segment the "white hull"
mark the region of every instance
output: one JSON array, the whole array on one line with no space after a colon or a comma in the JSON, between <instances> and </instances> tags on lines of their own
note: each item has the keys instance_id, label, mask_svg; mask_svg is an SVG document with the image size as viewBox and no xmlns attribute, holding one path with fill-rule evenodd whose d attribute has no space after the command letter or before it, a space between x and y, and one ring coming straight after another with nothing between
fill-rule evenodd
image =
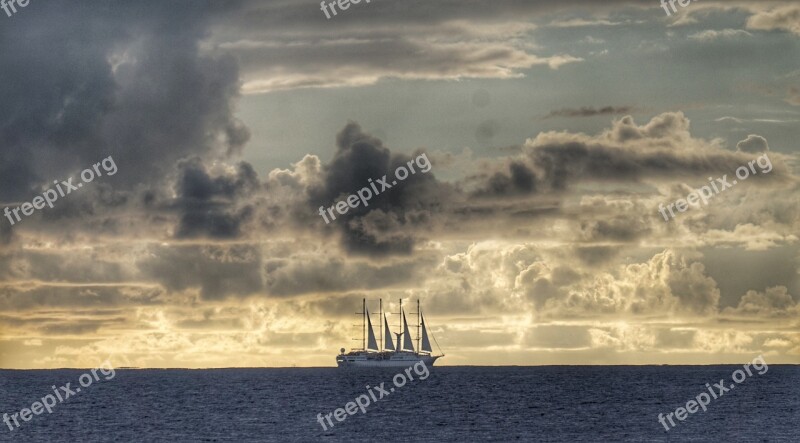
<instances>
[{"instance_id":1,"label":"white hull","mask_svg":"<svg viewBox=\"0 0 800 443\"><path fill-rule=\"evenodd\" d=\"M405 352L388 355L385 353L355 353L340 355L336 357L338 367L342 368L357 367L368 367L372 368L385 367L400 367L407 368L421 361L427 366L433 366L434 362L441 356L435 356Z\"/></svg>"}]
</instances>

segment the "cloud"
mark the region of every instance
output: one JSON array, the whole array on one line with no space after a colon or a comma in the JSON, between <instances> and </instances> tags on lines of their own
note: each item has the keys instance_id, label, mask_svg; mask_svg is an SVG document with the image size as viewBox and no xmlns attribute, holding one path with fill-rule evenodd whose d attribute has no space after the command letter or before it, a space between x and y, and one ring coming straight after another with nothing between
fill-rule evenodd
<instances>
[{"instance_id":1,"label":"cloud","mask_svg":"<svg viewBox=\"0 0 800 443\"><path fill-rule=\"evenodd\" d=\"M573 254L560 248L549 249L533 245L509 245L504 247L484 242L470 247L466 252L447 256L442 267L447 270L447 275L435 274L427 281L425 293L426 305L444 312L495 313L534 312L539 321L593 319L643 319L663 317L686 318L713 318L718 314L720 291L714 279L708 276L698 253L663 250L634 263L609 266L604 270L582 266Z\"/></svg>"},{"instance_id":2,"label":"cloud","mask_svg":"<svg viewBox=\"0 0 800 443\"><path fill-rule=\"evenodd\" d=\"M800 315L800 306L788 292L787 288L783 286L777 286L768 289L762 292L751 290L742 296L738 306L734 308L726 308L723 314L730 315L768 317L786 317L790 316L796 318Z\"/></svg>"},{"instance_id":3,"label":"cloud","mask_svg":"<svg viewBox=\"0 0 800 443\"><path fill-rule=\"evenodd\" d=\"M660 328L656 330L654 346L662 350L678 349L685 350L691 350L695 345L696 330L685 328Z\"/></svg>"},{"instance_id":4,"label":"cloud","mask_svg":"<svg viewBox=\"0 0 800 443\"><path fill-rule=\"evenodd\" d=\"M794 124L800 122L800 120L794 119L790 120L780 119L773 119L775 118L767 119L762 118L758 119L748 119L740 118L729 116L725 116L713 120L716 122L732 122L737 124L748 123L757 123L780 124Z\"/></svg>"},{"instance_id":5,"label":"cloud","mask_svg":"<svg viewBox=\"0 0 800 443\"><path fill-rule=\"evenodd\" d=\"M737 150L742 152L755 153L763 153L769 151L769 147L766 139L758 135L748 135L746 139L738 142L736 146Z\"/></svg>"},{"instance_id":6,"label":"cloud","mask_svg":"<svg viewBox=\"0 0 800 443\"><path fill-rule=\"evenodd\" d=\"M10 224L6 224L4 220L0 225L0 247L4 247L10 244L13 238L13 232L12 228Z\"/></svg>"},{"instance_id":7,"label":"cloud","mask_svg":"<svg viewBox=\"0 0 800 443\"><path fill-rule=\"evenodd\" d=\"M577 259L587 265L592 266L610 262L613 259L618 256L620 252L620 248L615 246L580 246L574 248L574 253Z\"/></svg>"},{"instance_id":8,"label":"cloud","mask_svg":"<svg viewBox=\"0 0 800 443\"><path fill-rule=\"evenodd\" d=\"M626 358L673 362L672 350L701 359L723 358L709 352L747 352L762 345L786 356L800 354L794 281L798 225L796 158L789 147L770 154L776 170L718 196L712 204L665 225L655 207L742 165L769 146L761 136L751 135L734 150L722 139L699 139L683 112L669 112L636 122L631 105L553 109L546 119L623 114L596 132L529 130L532 137L508 151L450 153L448 143L411 151L401 133L392 146L350 122L326 146L298 152L290 165L258 175L254 166L237 160L251 133L234 116L241 86L249 93L309 87L340 87L416 79L519 78L581 61L567 49L545 52L536 29L568 5L591 5L591 15L561 21L570 27L628 24L603 10L623 4L652 9L642 2L514 1L411 2L401 8L389 1L350 11L327 23L319 10L296 2L200 2L190 10L148 0L133 7L114 0L111 8L71 8L51 2L0 29L0 59L10 81L0 84L9 111L0 118L0 199L28 200L46 186L113 153L121 175L97 183L12 229L0 227L0 328L0 366L75 366L97 354L117 351L123 360L140 366L329 365L331 353L350 340L350 316L362 298L420 298L457 358L496 356L530 361L618 363ZM425 152L433 165L327 226L317 213ZM489 145L515 130L514 120L477 97L477 139ZM735 123L773 123L777 120L730 118ZM718 257L754 253L729 265ZM722 32L713 38L744 37L744 31ZM585 36L584 29L550 31Z\"/></svg>"},{"instance_id":9,"label":"cloud","mask_svg":"<svg viewBox=\"0 0 800 443\"><path fill-rule=\"evenodd\" d=\"M469 178L468 186L474 189L473 195L483 197L492 196L496 197L547 192L563 192L582 181L613 182L667 181L688 177L730 173L749 160L749 156L721 149L718 142L693 138L689 132L690 122L682 112L668 112L654 117L644 125L637 125L630 115L613 122L612 127L595 136L554 131L539 133L535 138L527 140L519 157L506 159ZM785 177L788 171L784 170L768 177Z\"/></svg>"},{"instance_id":10,"label":"cloud","mask_svg":"<svg viewBox=\"0 0 800 443\"><path fill-rule=\"evenodd\" d=\"M790 244L798 241L798 236L788 233L782 233L773 229L769 229L750 223L737 224L732 230L714 229L709 229L702 233L702 240L716 246L724 247L737 246L742 247L748 251L761 251L770 249L781 245Z\"/></svg>"},{"instance_id":11,"label":"cloud","mask_svg":"<svg viewBox=\"0 0 800 443\"><path fill-rule=\"evenodd\" d=\"M530 68L543 65L556 70L566 64L581 62L583 58L565 53L540 53L532 39L532 33L536 28L531 19L532 14L556 8L551 4L523 4L512 2L488 8L479 2L458 5L438 4L434 7L423 2L414 1L399 10L391 5L371 4L368 11L351 10L328 21L318 9L285 4L280 7L249 1L244 8L232 11L218 22L211 37L203 44L208 53L234 54L241 64L244 82L243 90L247 95L302 88L331 88L365 86L389 79L451 80L473 78L505 79L523 77ZM369 20L360 19L360 14L369 12Z\"/></svg>"},{"instance_id":12,"label":"cloud","mask_svg":"<svg viewBox=\"0 0 800 443\"><path fill-rule=\"evenodd\" d=\"M620 21L616 22L603 18L594 18L590 19L578 18L554 21L548 24L549 27L563 28L585 27L596 26L616 26L631 23L630 21Z\"/></svg>"},{"instance_id":13,"label":"cloud","mask_svg":"<svg viewBox=\"0 0 800 443\"><path fill-rule=\"evenodd\" d=\"M140 306L165 303L167 299L163 290L153 285L127 284L110 285L94 284L72 285L53 283L21 282L0 287L0 311L9 312L29 311L37 309L50 309L57 308L65 311L74 312L80 309L103 309Z\"/></svg>"},{"instance_id":14,"label":"cloud","mask_svg":"<svg viewBox=\"0 0 800 443\"><path fill-rule=\"evenodd\" d=\"M747 31L734 29L724 29L722 30L707 30L689 35L688 38L694 40L707 42L720 39L731 39L739 37L752 37L753 35Z\"/></svg>"},{"instance_id":15,"label":"cloud","mask_svg":"<svg viewBox=\"0 0 800 443\"><path fill-rule=\"evenodd\" d=\"M170 292L180 292L189 289L199 289L201 297L208 300L218 300L233 296L243 297L258 293L265 288L265 280L262 271L262 257L260 248L249 245L177 245L166 246L151 246L148 254L137 262L137 266L143 278L157 282Z\"/></svg>"},{"instance_id":16,"label":"cloud","mask_svg":"<svg viewBox=\"0 0 800 443\"><path fill-rule=\"evenodd\" d=\"M271 295L286 296L335 292L343 292L355 290L369 290L385 288L425 277L420 271L425 262L431 263L427 260L402 261L381 266L363 262L349 262L333 257L318 258L311 256L305 256L300 260L270 259L265 262L266 274L265 278L266 288Z\"/></svg>"},{"instance_id":17,"label":"cloud","mask_svg":"<svg viewBox=\"0 0 800 443\"><path fill-rule=\"evenodd\" d=\"M411 254L416 235L402 231L404 226L415 225L426 219L430 210L442 202L442 195L449 192L447 186L438 182L433 170L426 173L419 171L374 197L368 202L368 206L360 205L332 223L342 234L343 245L348 252L357 254L378 255ZM365 187L369 188L369 180L382 179L385 175L389 181L395 176L396 169L407 164L413 158L403 154L394 154L378 139L363 132L359 125L351 122L337 136L337 150L332 160L323 166L321 185L308 188L308 203L310 211L316 214L320 206L325 208Z\"/></svg>"},{"instance_id":18,"label":"cloud","mask_svg":"<svg viewBox=\"0 0 800 443\"><path fill-rule=\"evenodd\" d=\"M672 313L705 316L716 313L719 297L719 290L714 280L706 275L703 264L675 251L662 251L644 263L622 266L615 275L601 273L592 278L559 289L537 303L542 314L550 318L590 317L592 312L599 315L608 314L650 315ZM523 279L518 282L530 296L539 297L544 289L552 284L549 278Z\"/></svg>"},{"instance_id":19,"label":"cloud","mask_svg":"<svg viewBox=\"0 0 800 443\"><path fill-rule=\"evenodd\" d=\"M784 30L800 35L800 8L796 5L789 5L774 8L774 9L758 11L747 19L747 29L768 31L773 30Z\"/></svg>"},{"instance_id":20,"label":"cloud","mask_svg":"<svg viewBox=\"0 0 800 443\"><path fill-rule=\"evenodd\" d=\"M564 54L559 54L541 60L546 63L551 69L556 70L562 66L568 64L572 63L581 62L585 60L579 57L575 57L570 55Z\"/></svg>"},{"instance_id":21,"label":"cloud","mask_svg":"<svg viewBox=\"0 0 800 443\"><path fill-rule=\"evenodd\" d=\"M524 345L536 348L551 349L569 349L586 348L591 345L591 337L589 333L589 328L585 326L561 325L539 325L529 330L524 339Z\"/></svg>"},{"instance_id":22,"label":"cloud","mask_svg":"<svg viewBox=\"0 0 800 443\"><path fill-rule=\"evenodd\" d=\"M254 212L252 207L247 205L236 205L238 201L258 190L260 186L257 175L250 164L242 162L233 170L223 170L213 178L199 159L194 158L178 164L178 178L176 184L176 198L169 203L170 207L179 211L180 222L175 231L176 238L192 238L202 236L213 238L236 238L241 234L242 224L249 220Z\"/></svg>"},{"instance_id":23,"label":"cloud","mask_svg":"<svg viewBox=\"0 0 800 443\"><path fill-rule=\"evenodd\" d=\"M634 111L633 106L620 106L618 107L610 106L599 108L592 107L570 108L564 108L560 110L553 110L542 119L547 119L555 117L590 117L600 115L627 114Z\"/></svg>"},{"instance_id":24,"label":"cloud","mask_svg":"<svg viewBox=\"0 0 800 443\"><path fill-rule=\"evenodd\" d=\"M112 154L119 169L113 180L116 189L131 189L143 182L159 181L183 156L220 157L238 151L248 138L248 132L233 115L233 103L239 93L239 75L236 62L231 56L199 54L198 44L208 30L212 18L225 5L202 2L189 9L156 1L135 5L115 1L116 8L78 8L59 3L48 2L38 6L35 14L26 14L25 20L11 20L4 25L0 39L0 64L8 67L0 91L7 110L0 117L0 167L0 201L25 201L56 179L78 171ZM93 29L90 39L86 29Z\"/></svg>"},{"instance_id":25,"label":"cloud","mask_svg":"<svg viewBox=\"0 0 800 443\"><path fill-rule=\"evenodd\" d=\"M491 42L427 42L411 38L399 37L391 40L357 41L344 40L334 45L320 45L315 42L288 44L282 47L266 46L226 46L224 51L235 53L242 62L245 82L242 92L250 94L301 88L321 88L367 86L387 78L439 80L453 80L469 78L493 78L497 79L523 77L522 71L538 65L544 65L555 70L566 64L580 62L584 59L566 54L557 54L550 56L539 56L522 49Z\"/></svg>"},{"instance_id":26,"label":"cloud","mask_svg":"<svg viewBox=\"0 0 800 443\"><path fill-rule=\"evenodd\" d=\"M800 88L796 87L790 87L788 91L788 95L786 99L786 102L796 106L800 106Z\"/></svg>"},{"instance_id":27,"label":"cloud","mask_svg":"<svg viewBox=\"0 0 800 443\"><path fill-rule=\"evenodd\" d=\"M588 36L583 39L580 41L589 44L603 44L607 42L604 39L592 37L593 36Z\"/></svg>"}]
</instances>

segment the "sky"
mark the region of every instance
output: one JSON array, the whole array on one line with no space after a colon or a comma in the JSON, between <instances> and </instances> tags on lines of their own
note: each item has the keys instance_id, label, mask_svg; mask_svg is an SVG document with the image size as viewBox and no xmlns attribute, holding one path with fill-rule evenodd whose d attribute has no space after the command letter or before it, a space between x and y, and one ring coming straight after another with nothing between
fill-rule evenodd
<instances>
[{"instance_id":1,"label":"sky","mask_svg":"<svg viewBox=\"0 0 800 443\"><path fill-rule=\"evenodd\" d=\"M317 1L33 1L10 16L0 11L0 210L9 209L0 220L0 368L94 367L109 357L116 367L334 366L338 349L359 347L361 299L374 314L381 298L388 313L420 301L429 328L445 355L440 365L718 364L746 362L761 354L771 364L800 362L800 5L793 1L694 1L667 14L658 1L382 0L353 4L328 19ZM399 166L423 159L431 163L342 215L334 205L386 175L391 183ZM336 219L327 224L319 212L331 207ZM704 204L694 190L708 189Z\"/></svg>"}]
</instances>

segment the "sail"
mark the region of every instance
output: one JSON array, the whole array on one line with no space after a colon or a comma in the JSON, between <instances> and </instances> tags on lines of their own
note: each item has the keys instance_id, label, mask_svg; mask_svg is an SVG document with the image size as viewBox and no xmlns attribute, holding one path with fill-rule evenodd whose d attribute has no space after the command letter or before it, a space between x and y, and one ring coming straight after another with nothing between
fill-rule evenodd
<instances>
[{"instance_id":1,"label":"sail","mask_svg":"<svg viewBox=\"0 0 800 443\"><path fill-rule=\"evenodd\" d=\"M410 333L409 332L408 325L406 319L404 311L403 313L403 322L404 328L403 339L403 343L402 350L412 351L413 353L414 348Z\"/></svg>"},{"instance_id":2,"label":"sail","mask_svg":"<svg viewBox=\"0 0 800 443\"><path fill-rule=\"evenodd\" d=\"M370 319L368 310L366 310L367 325L368 331L368 338L367 349L372 350L379 350L375 336L373 330Z\"/></svg>"},{"instance_id":3,"label":"sail","mask_svg":"<svg viewBox=\"0 0 800 443\"><path fill-rule=\"evenodd\" d=\"M390 330L388 322L386 319L385 313L384 315L384 319L385 329L384 334L385 340L384 345L384 349L395 350L394 344L393 344L391 336L392 334Z\"/></svg>"},{"instance_id":4,"label":"sail","mask_svg":"<svg viewBox=\"0 0 800 443\"><path fill-rule=\"evenodd\" d=\"M432 352L432 350L428 336L424 318L420 312L421 322L422 339L421 346L421 351Z\"/></svg>"}]
</instances>

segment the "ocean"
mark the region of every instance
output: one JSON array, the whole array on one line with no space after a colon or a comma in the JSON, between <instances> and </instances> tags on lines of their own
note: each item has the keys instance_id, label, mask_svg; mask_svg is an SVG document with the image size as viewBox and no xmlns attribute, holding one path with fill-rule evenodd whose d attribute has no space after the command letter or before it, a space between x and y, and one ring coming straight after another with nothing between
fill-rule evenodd
<instances>
[{"instance_id":1,"label":"ocean","mask_svg":"<svg viewBox=\"0 0 800 443\"><path fill-rule=\"evenodd\" d=\"M18 419L19 427L2 423L0 441L29 442L354 442L480 442L484 441L581 442L656 441L695 442L800 442L800 366L770 365L766 373L749 375L739 384L732 383L732 375L741 365L712 366L553 366L531 367L434 367L425 379L423 371L410 371L401 377L414 377L403 386L393 384L398 369L341 370L334 368L171 370L116 370L111 377L99 373L81 378L87 370L0 370L0 413L14 414L51 394L64 400L37 415L27 412L28 422ZM707 410L691 413L667 432L658 419L659 413L671 413L722 380L735 386L709 402ZM332 428L323 418L362 395L370 400L363 413L331 415ZM383 399L377 387L388 393ZM327 430L318 420L319 413Z\"/></svg>"}]
</instances>

